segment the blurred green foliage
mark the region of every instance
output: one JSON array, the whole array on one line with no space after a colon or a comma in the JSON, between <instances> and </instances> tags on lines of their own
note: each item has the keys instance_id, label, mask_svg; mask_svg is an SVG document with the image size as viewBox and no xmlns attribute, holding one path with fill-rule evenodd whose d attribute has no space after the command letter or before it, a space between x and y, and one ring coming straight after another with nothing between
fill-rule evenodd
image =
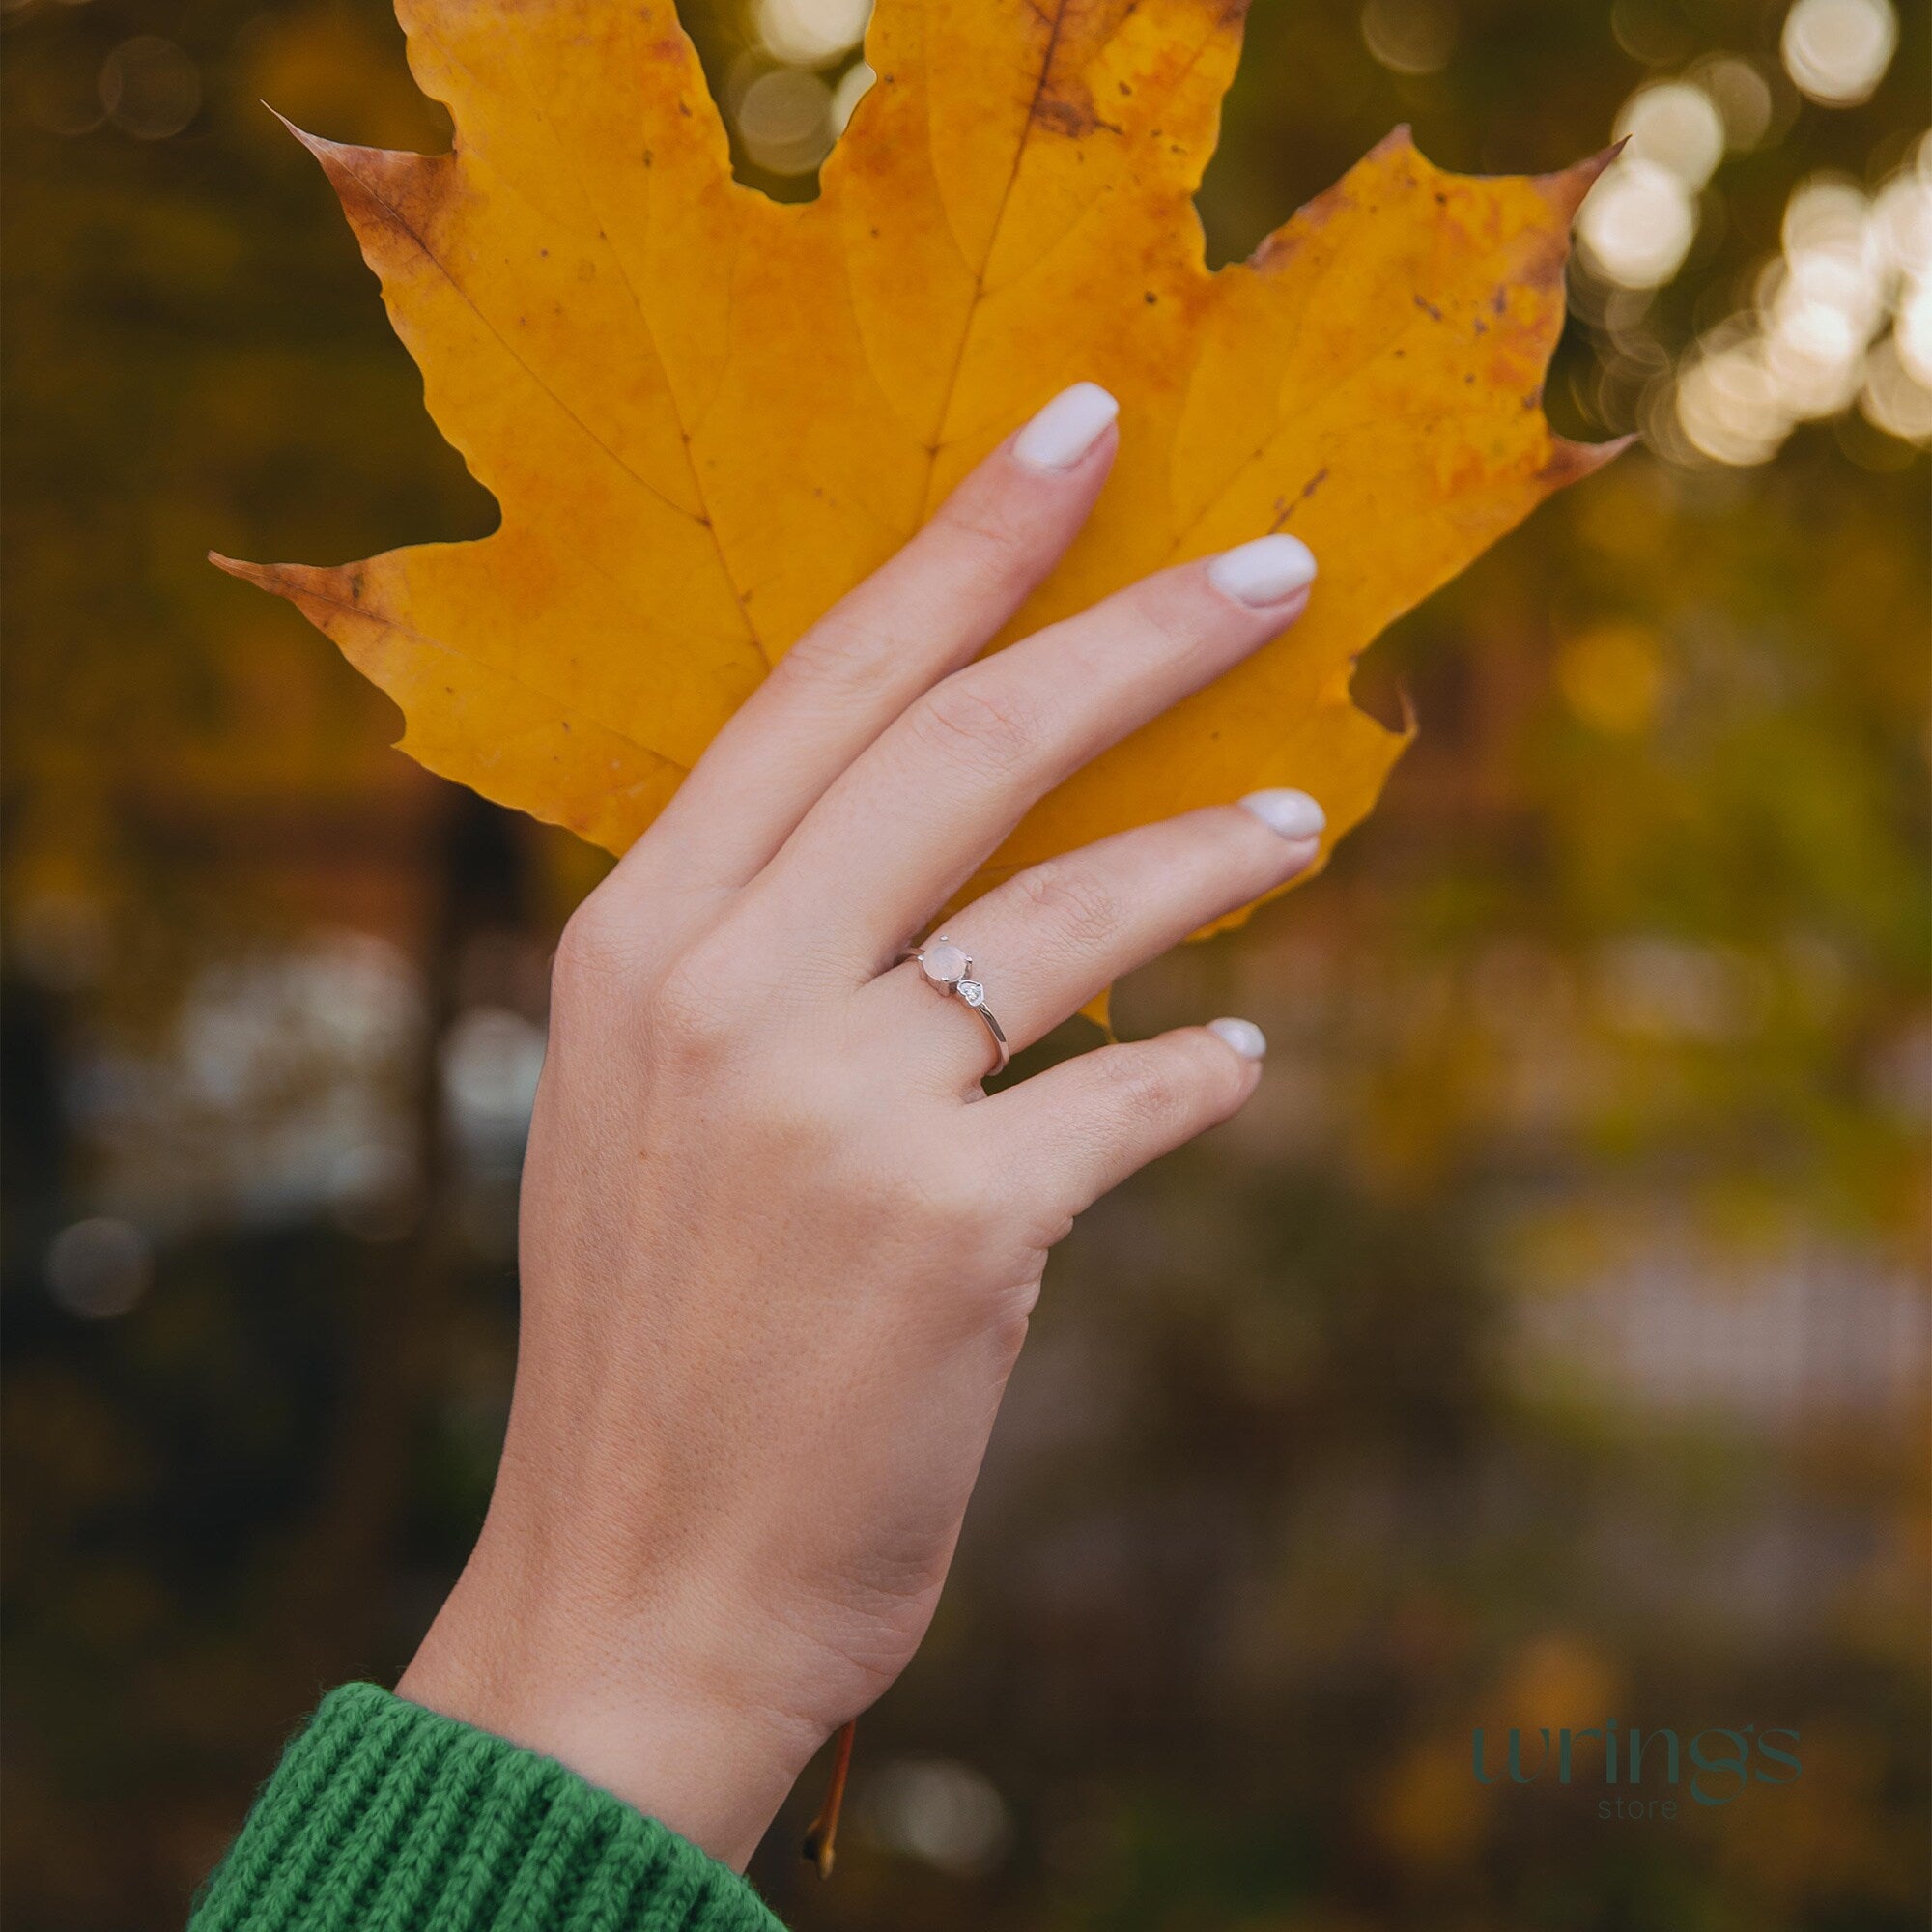
<instances>
[{"instance_id":1,"label":"blurred green foliage","mask_svg":"<svg viewBox=\"0 0 1932 1932\"><path fill-rule=\"evenodd\" d=\"M1923 1923L1926 1804L1924 1153L1932 1029L1926 983L1925 459L1853 417L1803 429L1768 466L1682 468L1640 450L1547 511L1377 648L1363 686L1425 725L1379 812L1316 886L1122 989L1123 1031L1221 1010L1253 1013L1273 1040L1269 1078L1250 1114L1090 1215L1057 1260L931 1642L861 1732L852 1843L830 1889L806 1880L784 1819L753 1872L798 1925L1401 1932L1881 1932ZM6 1845L13 1921L52 1931L174 1923L298 1717L331 1681L397 1671L463 1555L487 1489L512 1365L515 1143L556 927L598 867L567 840L449 791L388 752L389 712L291 611L212 572L202 552L323 560L488 529L495 512L423 417L418 385L319 175L257 102L339 138L434 149L448 126L412 88L381 0L26 0L6 14L7 341ZM1216 260L1240 252L1402 118L1436 161L1476 169L1551 168L1604 143L1634 86L1719 48L1775 61L1781 8L1734 0L1459 0L1439 71L1403 77L1372 58L1355 6L1261 0L1202 209ZM1781 104L1776 136L1719 170L1690 263L1641 319L1666 355L1745 298L1794 183L1827 165L1873 181L1896 167L1923 120L1927 22L1915 9L1888 80L1862 107ZM1667 1822L1601 1820L1597 1785L1481 1786L1469 1772L1470 1728L1603 1723L1800 1728L1804 1777ZM1558 359L1551 410L1577 435L1622 432L1642 407L1603 327L1578 326ZM708 62L727 87L744 21L691 9Z\"/></svg>"}]
</instances>

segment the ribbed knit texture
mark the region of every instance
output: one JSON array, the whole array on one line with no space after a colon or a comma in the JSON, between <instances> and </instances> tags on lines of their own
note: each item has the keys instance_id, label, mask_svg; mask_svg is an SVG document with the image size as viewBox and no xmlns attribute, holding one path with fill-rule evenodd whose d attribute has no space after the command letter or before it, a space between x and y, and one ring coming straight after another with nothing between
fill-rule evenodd
<instances>
[{"instance_id":1,"label":"ribbed knit texture","mask_svg":"<svg viewBox=\"0 0 1932 1932\"><path fill-rule=\"evenodd\" d=\"M662 1825L583 1780L560 1764L363 1683L331 1691L285 1753L232 1848L196 1901L189 1932L783 1932L746 1881Z\"/></svg>"}]
</instances>

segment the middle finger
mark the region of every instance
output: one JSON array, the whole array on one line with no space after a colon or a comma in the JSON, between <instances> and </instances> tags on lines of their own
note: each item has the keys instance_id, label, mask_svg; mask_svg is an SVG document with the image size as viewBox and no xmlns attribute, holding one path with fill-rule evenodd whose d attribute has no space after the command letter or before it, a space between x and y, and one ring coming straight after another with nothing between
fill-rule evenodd
<instances>
[{"instance_id":1,"label":"middle finger","mask_svg":"<svg viewBox=\"0 0 1932 1932\"><path fill-rule=\"evenodd\" d=\"M1297 538L1270 534L1217 556L1160 573L941 681L910 707L816 804L767 870L759 890L762 908L782 931L822 925L828 904L845 915L837 944L852 948L851 966L860 979L880 970L1001 841L1037 799L1106 748L1252 653L1301 614L1315 572L1314 558Z\"/></svg>"}]
</instances>

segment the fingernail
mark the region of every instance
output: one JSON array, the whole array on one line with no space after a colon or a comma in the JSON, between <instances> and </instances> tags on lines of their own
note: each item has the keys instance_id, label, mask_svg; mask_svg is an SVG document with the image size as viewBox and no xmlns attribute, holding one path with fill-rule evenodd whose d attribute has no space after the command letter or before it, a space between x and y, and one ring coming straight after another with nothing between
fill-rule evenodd
<instances>
[{"instance_id":1,"label":"fingernail","mask_svg":"<svg viewBox=\"0 0 1932 1932\"><path fill-rule=\"evenodd\" d=\"M1208 1023L1208 1030L1216 1035L1243 1058L1253 1061L1261 1061L1266 1053L1266 1039L1261 1029L1251 1021L1238 1018L1218 1018Z\"/></svg>"},{"instance_id":2,"label":"fingernail","mask_svg":"<svg viewBox=\"0 0 1932 1932\"><path fill-rule=\"evenodd\" d=\"M1251 608L1262 608L1284 601L1315 581L1317 564L1308 547L1297 538L1284 534L1271 534L1236 547L1218 555L1208 567L1208 579L1219 590Z\"/></svg>"},{"instance_id":3,"label":"fingernail","mask_svg":"<svg viewBox=\"0 0 1932 1932\"><path fill-rule=\"evenodd\" d=\"M1316 837L1325 828L1325 812L1319 803L1307 793L1293 788L1272 788L1255 792L1239 799L1239 805L1284 839L1298 840Z\"/></svg>"},{"instance_id":4,"label":"fingernail","mask_svg":"<svg viewBox=\"0 0 1932 1932\"><path fill-rule=\"evenodd\" d=\"M1089 381L1070 386L1047 403L1020 431L1012 446L1012 456L1029 467L1040 470L1068 470L1090 451L1118 414L1119 403L1107 390Z\"/></svg>"}]
</instances>

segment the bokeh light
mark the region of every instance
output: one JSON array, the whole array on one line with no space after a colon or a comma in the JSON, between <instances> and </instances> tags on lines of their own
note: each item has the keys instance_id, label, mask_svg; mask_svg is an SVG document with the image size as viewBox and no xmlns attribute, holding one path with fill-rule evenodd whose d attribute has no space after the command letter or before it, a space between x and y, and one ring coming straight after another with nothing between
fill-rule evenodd
<instances>
[{"instance_id":1,"label":"bokeh light","mask_svg":"<svg viewBox=\"0 0 1932 1932\"><path fill-rule=\"evenodd\" d=\"M1602 377L1596 397L1579 390L1586 406L1617 415L1633 396L1646 436L1660 454L1740 467L1768 462L1800 422L1841 416L1856 406L1870 424L1906 440L1923 440L1932 373L1932 189L1925 136L1907 162L1871 186L1849 173L1814 172L1791 189L1782 216L1779 253L1754 270L1749 302L1711 322L1708 290L1695 335L1681 351L1665 339L1644 308L1687 265L1706 215L1729 218L1713 184L1726 153L1751 152L1784 136L1797 100L1787 85L1741 54L1714 53L1636 90L1619 113L1614 129L1627 145L1586 200L1577 220L1579 295L1599 327ZM1889 0L1798 0L1786 19L1781 49L1790 77L1811 100L1846 107L1870 98L1895 52L1899 25ZM1594 278L1642 304L1634 314L1588 291Z\"/></svg>"},{"instance_id":2,"label":"bokeh light","mask_svg":"<svg viewBox=\"0 0 1932 1932\"><path fill-rule=\"evenodd\" d=\"M1723 112L1703 86L1674 80L1643 89L1628 102L1614 129L1619 138L1627 138L1626 158L1652 162L1677 178L1691 193L1704 187L1726 151L1727 129Z\"/></svg>"},{"instance_id":3,"label":"bokeh light","mask_svg":"<svg viewBox=\"0 0 1932 1932\"><path fill-rule=\"evenodd\" d=\"M1869 99L1889 68L1897 43L1897 20L1890 0L1797 0L1786 18L1780 47L1786 71L1799 89L1812 100L1831 106L1851 106Z\"/></svg>"},{"instance_id":4,"label":"bokeh light","mask_svg":"<svg viewBox=\"0 0 1932 1932\"><path fill-rule=\"evenodd\" d=\"M1769 461L1799 422L1837 415L1858 403L1870 423L1907 440L1924 440L1932 409L1932 285L1926 274L1932 248L1932 181L1913 165L1898 172L1873 197L1851 176L1821 172L1800 183L1787 201L1782 223L1782 252L1757 275L1752 306L1727 318L1694 344L1678 383L1675 418L1693 448L1707 459L1733 466ZM1892 332L1874 349L1889 321Z\"/></svg>"},{"instance_id":5,"label":"bokeh light","mask_svg":"<svg viewBox=\"0 0 1932 1932\"><path fill-rule=\"evenodd\" d=\"M1655 161L1626 156L1613 165L1593 188L1580 213L1577 233L1587 262L1614 283L1633 289L1656 288L1670 280L1682 264L1696 234L1695 207L1682 180Z\"/></svg>"},{"instance_id":6,"label":"bokeh light","mask_svg":"<svg viewBox=\"0 0 1932 1932\"><path fill-rule=\"evenodd\" d=\"M139 36L122 43L107 55L100 72L99 87L101 105L113 126L140 139L158 140L180 133L193 120L201 105L201 80L195 64L174 43L153 36Z\"/></svg>"},{"instance_id":7,"label":"bokeh light","mask_svg":"<svg viewBox=\"0 0 1932 1932\"><path fill-rule=\"evenodd\" d=\"M1666 685L1662 652L1654 631L1626 621L1596 625L1561 642L1555 661L1556 686L1577 720L1607 736L1633 735L1648 728L1655 721Z\"/></svg>"},{"instance_id":8,"label":"bokeh light","mask_svg":"<svg viewBox=\"0 0 1932 1932\"><path fill-rule=\"evenodd\" d=\"M71 1313L95 1321L128 1314L138 1304L150 1285L154 1262L149 1242L140 1231L122 1219L98 1216L81 1220L62 1230L49 1245L45 1265L47 1285L54 1301Z\"/></svg>"},{"instance_id":9,"label":"bokeh light","mask_svg":"<svg viewBox=\"0 0 1932 1932\"><path fill-rule=\"evenodd\" d=\"M890 1761L871 1776L862 1817L867 1835L874 1842L922 1861L956 1878L982 1875L995 1869L1008 1852L1012 1834L1009 1810L996 1786L980 1773L961 1763L937 1757L913 1757Z\"/></svg>"},{"instance_id":10,"label":"bokeh light","mask_svg":"<svg viewBox=\"0 0 1932 1932\"><path fill-rule=\"evenodd\" d=\"M1741 467L1762 463L1775 455L1790 426L1776 383L1764 363L1759 337L1747 330L1730 344L1716 335L1706 340L1682 373L1677 392L1677 419L1695 450L1718 462Z\"/></svg>"},{"instance_id":11,"label":"bokeh light","mask_svg":"<svg viewBox=\"0 0 1932 1932\"><path fill-rule=\"evenodd\" d=\"M1617 119L1615 133L1627 146L1592 190L1579 215L1578 234L1586 264L1613 283L1628 289L1654 289L1669 281L1680 270L1698 232L1698 198L1723 157L1730 137L1724 110L1704 86L1685 79L1646 86L1630 99Z\"/></svg>"},{"instance_id":12,"label":"bokeh light","mask_svg":"<svg viewBox=\"0 0 1932 1932\"><path fill-rule=\"evenodd\" d=\"M1873 240L1882 248L1891 267L1901 275L1920 283L1932 276L1932 184L1919 169L1905 169L1884 185L1869 210Z\"/></svg>"},{"instance_id":13,"label":"bokeh light","mask_svg":"<svg viewBox=\"0 0 1932 1932\"><path fill-rule=\"evenodd\" d=\"M1735 55L1720 55L1699 65L1692 77L1713 101L1722 117L1728 148L1746 153L1763 144L1773 128L1776 105L1771 83L1756 63Z\"/></svg>"},{"instance_id":14,"label":"bokeh light","mask_svg":"<svg viewBox=\"0 0 1932 1932\"><path fill-rule=\"evenodd\" d=\"M1918 382L1932 388L1932 282L1920 280L1915 283L1897 313L1894 337L1898 355L1905 369Z\"/></svg>"},{"instance_id":15,"label":"bokeh light","mask_svg":"<svg viewBox=\"0 0 1932 1932\"><path fill-rule=\"evenodd\" d=\"M736 116L739 132L752 162L773 174L791 177L810 173L820 164L834 138L832 91L816 72L795 67L778 67L759 72L739 95Z\"/></svg>"},{"instance_id":16,"label":"bokeh light","mask_svg":"<svg viewBox=\"0 0 1932 1932\"><path fill-rule=\"evenodd\" d=\"M815 67L835 64L862 40L871 8L871 0L758 0L755 17L756 34L764 48L778 61L795 67Z\"/></svg>"},{"instance_id":17,"label":"bokeh light","mask_svg":"<svg viewBox=\"0 0 1932 1932\"><path fill-rule=\"evenodd\" d=\"M1903 440L1932 442L1932 383L1922 371L1917 373L1905 366L1897 336L1889 336L1875 346L1866 360L1864 382L1859 402L1862 414L1876 427Z\"/></svg>"},{"instance_id":18,"label":"bokeh light","mask_svg":"<svg viewBox=\"0 0 1932 1932\"><path fill-rule=\"evenodd\" d=\"M747 29L750 45L740 57L726 90L727 105L746 157L763 174L793 179L815 172L875 76L865 61L849 59L863 41L873 0L751 0Z\"/></svg>"},{"instance_id":19,"label":"bokeh light","mask_svg":"<svg viewBox=\"0 0 1932 1932\"><path fill-rule=\"evenodd\" d=\"M440 1045L440 1065L450 1117L459 1134L475 1141L521 1146L528 1124L546 1051L546 1032L521 1013L492 1007L477 1007L458 1016Z\"/></svg>"},{"instance_id":20,"label":"bokeh light","mask_svg":"<svg viewBox=\"0 0 1932 1932\"><path fill-rule=\"evenodd\" d=\"M1438 72L1447 65L1456 44L1459 24L1455 11L1442 0L1369 0L1361 14L1361 31L1366 46L1377 63L1399 74L1416 76Z\"/></svg>"}]
</instances>

